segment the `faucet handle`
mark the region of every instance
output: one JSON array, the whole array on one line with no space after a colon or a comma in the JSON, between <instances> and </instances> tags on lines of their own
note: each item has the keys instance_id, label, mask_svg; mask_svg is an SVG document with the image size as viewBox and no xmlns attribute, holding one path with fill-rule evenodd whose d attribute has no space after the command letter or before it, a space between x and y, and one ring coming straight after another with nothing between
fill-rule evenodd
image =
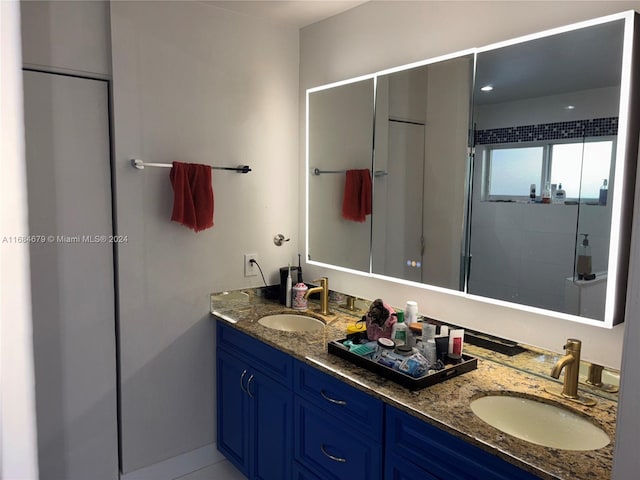
<instances>
[{"instance_id":1,"label":"faucet handle","mask_svg":"<svg viewBox=\"0 0 640 480\"><path fill-rule=\"evenodd\" d=\"M577 339L570 338L568 339L567 339L566 343L563 347L564 350L566 350L574 352L579 352L581 349L581 341Z\"/></svg>"}]
</instances>

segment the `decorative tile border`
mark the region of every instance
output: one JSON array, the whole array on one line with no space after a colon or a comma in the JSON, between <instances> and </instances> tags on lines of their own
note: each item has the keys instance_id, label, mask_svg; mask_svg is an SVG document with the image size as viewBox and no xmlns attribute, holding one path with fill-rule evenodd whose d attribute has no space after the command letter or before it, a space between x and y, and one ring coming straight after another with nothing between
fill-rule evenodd
<instances>
[{"instance_id":1,"label":"decorative tile border","mask_svg":"<svg viewBox=\"0 0 640 480\"><path fill-rule=\"evenodd\" d=\"M618 117L609 117L592 119L531 125L508 127L484 130L476 130L475 135L475 145L529 142L562 139L607 136L617 135L618 125Z\"/></svg>"}]
</instances>

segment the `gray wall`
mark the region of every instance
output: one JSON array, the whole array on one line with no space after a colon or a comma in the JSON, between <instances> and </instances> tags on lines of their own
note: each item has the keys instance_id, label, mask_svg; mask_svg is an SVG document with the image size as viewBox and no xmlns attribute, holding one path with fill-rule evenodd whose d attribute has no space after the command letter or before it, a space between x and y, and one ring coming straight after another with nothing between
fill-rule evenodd
<instances>
[{"instance_id":1,"label":"gray wall","mask_svg":"<svg viewBox=\"0 0 640 480\"><path fill-rule=\"evenodd\" d=\"M24 71L25 139L29 212L29 232L36 235L55 236L110 235L112 231L108 84L103 80L109 73L108 3L104 2L22 2L22 40L24 65L49 72L67 73L74 76ZM114 479L118 477L117 414L113 245L109 243L47 241L30 245L34 356L40 478L64 479ZM79 78L75 75L97 77L101 80Z\"/></svg>"},{"instance_id":2,"label":"gray wall","mask_svg":"<svg viewBox=\"0 0 640 480\"><path fill-rule=\"evenodd\" d=\"M277 268L295 260L298 206L296 181L299 173L297 145L298 32L197 2L112 2L111 10L118 231L130 240L119 249L121 374L122 378L122 459L125 473L215 442L215 411L214 328L209 313L209 292L262 285L261 276L244 278L243 253L255 253L269 283L276 283ZM226 166L249 164L253 170L249 175L213 170L215 203L214 228L197 233L170 221L173 197L167 169L149 168L138 172L128 161L135 157L145 161L170 163L174 160ZM279 232L293 240L277 248L272 238Z\"/></svg>"},{"instance_id":3,"label":"gray wall","mask_svg":"<svg viewBox=\"0 0 640 480\"><path fill-rule=\"evenodd\" d=\"M262 277L243 277L243 253L257 253L268 283L276 283L276 268L294 261L301 241L297 238L298 198L297 117L298 31L194 2L23 2L24 64L67 73L77 71L109 79L113 67L113 87L117 230L129 240L119 247L122 447L123 471L127 473L215 442L214 329L208 314L209 292L262 285ZM134 170L128 161L135 156L149 162L181 161L221 165L249 164L254 171L246 175L214 170L215 227L197 234L171 221L172 195L167 169ZM279 232L293 239L277 248L271 240Z\"/></svg>"},{"instance_id":4,"label":"gray wall","mask_svg":"<svg viewBox=\"0 0 640 480\"><path fill-rule=\"evenodd\" d=\"M105 1L21 1L23 65L30 67L73 73L104 76L110 74L109 39L109 3Z\"/></svg>"}]
</instances>

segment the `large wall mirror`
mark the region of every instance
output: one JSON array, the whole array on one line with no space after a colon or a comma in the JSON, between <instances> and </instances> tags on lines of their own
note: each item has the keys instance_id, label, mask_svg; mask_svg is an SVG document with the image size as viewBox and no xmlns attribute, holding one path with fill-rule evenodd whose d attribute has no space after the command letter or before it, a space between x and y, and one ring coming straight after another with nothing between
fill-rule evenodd
<instances>
[{"instance_id":1,"label":"large wall mirror","mask_svg":"<svg viewBox=\"0 0 640 480\"><path fill-rule=\"evenodd\" d=\"M355 218L345 218L342 211L346 208L344 194L347 173L361 173L372 168L373 154L374 77L362 78L309 90L307 94L307 157L308 161L307 190L307 215L312 221L307 222L307 258L321 264L337 266L358 271L368 272L370 267L371 215L364 210ZM371 196L371 189L367 191L353 193ZM352 205L354 210L362 205ZM357 213L350 210L346 213Z\"/></svg>"},{"instance_id":2,"label":"large wall mirror","mask_svg":"<svg viewBox=\"0 0 640 480\"><path fill-rule=\"evenodd\" d=\"M387 277L394 280L464 291L470 295L589 324L610 327L623 319L638 142L639 121L629 113L636 110L637 95L631 95L631 78L634 65L634 11L378 73L368 78L308 91L307 169L308 173L308 262ZM369 169L372 185L371 212L364 221L347 221L341 213L349 181L344 172L350 169ZM316 172L339 172L330 182Z\"/></svg>"},{"instance_id":3,"label":"large wall mirror","mask_svg":"<svg viewBox=\"0 0 640 480\"><path fill-rule=\"evenodd\" d=\"M461 289L462 250L466 208L465 202L468 182L467 142L469 135L470 104L474 59L471 53L387 73L383 72L377 75L375 129L375 170L388 173L375 178L372 226L372 273L453 289Z\"/></svg>"},{"instance_id":4,"label":"large wall mirror","mask_svg":"<svg viewBox=\"0 0 640 480\"><path fill-rule=\"evenodd\" d=\"M475 159L470 241L471 260L468 281L469 293L604 321L606 288L608 283L612 206L617 187L615 179L624 37L624 19L478 52L474 102Z\"/></svg>"}]
</instances>

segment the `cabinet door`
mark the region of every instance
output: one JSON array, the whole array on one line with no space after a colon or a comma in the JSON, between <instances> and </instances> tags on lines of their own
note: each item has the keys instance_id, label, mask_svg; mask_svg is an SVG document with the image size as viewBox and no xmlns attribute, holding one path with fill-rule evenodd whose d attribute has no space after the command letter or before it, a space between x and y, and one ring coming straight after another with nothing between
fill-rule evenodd
<instances>
[{"instance_id":1,"label":"cabinet door","mask_svg":"<svg viewBox=\"0 0 640 480\"><path fill-rule=\"evenodd\" d=\"M253 369L251 375L247 381L247 387L248 394L251 399L251 435L250 433L252 466L250 478L258 480L286 480L291 478L293 439L292 392L287 388Z\"/></svg>"},{"instance_id":2,"label":"cabinet door","mask_svg":"<svg viewBox=\"0 0 640 480\"><path fill-rule=\"evenodd\" d=\"M244 474L248 476L249 472L249 397L246 390L246 386L250 375L248 365L235 356L228 353L221 349L217 350L217 370L216 374L217 398L217 446L221 453Z\"/></svg>"},{"instance_id":3,"label":"cabinet door","mask_svg":"<svg viewBox=\"0 0 640 480\"><path fill-rule=\"evenodd\" d=\"M377 438L373 439L362 432L357 423L347 423L327 414L313 404L297 398L295 400L295 420L296 424L295 459L319 477L325 480L373 480L382 478L382 448Z\"/></svg>"}]
</instances>

